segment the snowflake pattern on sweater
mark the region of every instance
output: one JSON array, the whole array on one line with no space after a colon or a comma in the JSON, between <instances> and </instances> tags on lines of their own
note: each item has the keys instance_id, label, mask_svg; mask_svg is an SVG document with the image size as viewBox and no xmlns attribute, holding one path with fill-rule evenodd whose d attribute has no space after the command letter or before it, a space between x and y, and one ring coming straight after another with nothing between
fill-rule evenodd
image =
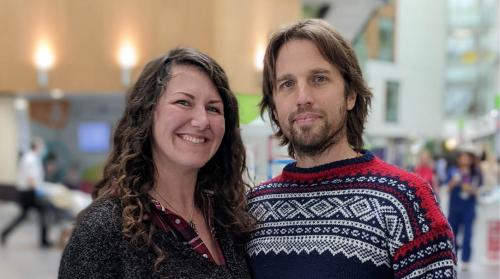
<instances>
[{"instance_id":1,"label":"snowflake pattern on sweater","mask_svg":"<svg viewBox=\"0 0 500 279\"><path fill-rule=\"evenodd\" d=\"M287 165L280 175L254 188L249 194L249 210L258 222L247 247L254 278L456 278L456 260L453 243L453 234L437 203L431 188L426 182L414 175L384 162L368 151L364 151L361 157L331 163L308 169L295 167L295 163Z\"/></svg>"}]
</instances>

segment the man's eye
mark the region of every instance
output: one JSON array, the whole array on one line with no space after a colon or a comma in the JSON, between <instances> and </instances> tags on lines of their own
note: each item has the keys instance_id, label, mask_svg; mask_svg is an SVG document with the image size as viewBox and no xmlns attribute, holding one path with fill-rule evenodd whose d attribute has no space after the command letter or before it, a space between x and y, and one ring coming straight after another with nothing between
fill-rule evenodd
<instances>
[{"instance_id":1,"label":"man's eye","mask_svg":"<svg viewBox=\"0 0 500 279\"><path fill-rule=\"evenodd\" d=\"M285 81L280 84L280 88L286 89L289 88L293 87L295 83L293 82L295 81L290 80L286 80L288 81Z\"/></svg>"},{"instance_id":2,"label":"man's eye","mask_svg":"<svg viewBox=\"0 0 500 279\"><path fill-rule=\"evenodd\" d=\"M314 77L314 82L317 83L325 83L323 82L327 81L327 77L320 75L318 75Z\"/></svg>"}]
</instances>

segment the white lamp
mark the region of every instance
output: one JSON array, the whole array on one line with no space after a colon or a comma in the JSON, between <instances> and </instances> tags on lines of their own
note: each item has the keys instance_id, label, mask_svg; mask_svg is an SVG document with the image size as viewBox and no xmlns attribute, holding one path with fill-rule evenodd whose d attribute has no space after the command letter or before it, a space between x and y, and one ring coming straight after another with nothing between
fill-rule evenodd
<instances>
[{"instance_id":1,"label":"white lamp","mask_svg":"<svg viewBox=\"0 0 500 279\"><path fill-rule=\"evenodd\" d=\"M263 70L264 66L264 62L263 62L265 54L265 49L263 45L261 44L259 44L256 49L254 57L254 67L260 72Z\"/></svg>"},{"instance_id":2,"label":"white lamp","mask_svg":"<svg viewBox=\"0 0 500 279\"><path fill-rule=\"evenodd\" d=\"M123 43L119 50L118 57L118 61L121 68L121 78L122 84L126 87L130 85L131 71L137 62L137 57L135 49L131 43L125 42L127 43Z\"/></svg>"},{"instance_id":3,"label":"white lamp","mask_svg":"<svg viewBox=\"0 0 500 279\"><path fill-rule=\"evenodd\" d=\"M37 83L39 87L43 88L47 88L49 80L48 75L48 71L53 67L55 60L54 55L52 50L47 42L40 42L37 46L34 59L37 70Z\"/></svg>"}]
</instances>

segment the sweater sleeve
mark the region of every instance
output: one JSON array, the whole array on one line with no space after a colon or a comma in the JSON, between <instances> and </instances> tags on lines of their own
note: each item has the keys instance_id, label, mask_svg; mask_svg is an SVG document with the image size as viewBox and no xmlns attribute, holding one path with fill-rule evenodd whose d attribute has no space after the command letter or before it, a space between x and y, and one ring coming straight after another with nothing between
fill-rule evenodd
<instances>
[{"instance_id":1,"label":"sweater sleeve","mask_svg":"<svg viewBox=\"0 0 500 279\"><path fill-rule=\"evenodd\" d=\"M450 227L438 204L430 186L422 181L416 189L416 194L419 198L421 207L424 211L425 221L423 226L414 226L414 238L403 243L395 252L393 256L393 262L394 278L402 278L406 279L415 278L456 278L456 257L454 249L454 236ZM415 209L407 209L411 211Z\"/></svg>"},{"instance_id":2,"label":"sweater sleeve","mask_svg":"<svg viewBox=\"0 0 500 279\"><path fill-rule=\"evenodd\" d=\"M59 278L118 278L117 267L119 264L118 249L121 232L118 230L112 217L112 206L91 206L81 217L75 228L62 256L59 269Z\"/></svg>"}]
</instances>

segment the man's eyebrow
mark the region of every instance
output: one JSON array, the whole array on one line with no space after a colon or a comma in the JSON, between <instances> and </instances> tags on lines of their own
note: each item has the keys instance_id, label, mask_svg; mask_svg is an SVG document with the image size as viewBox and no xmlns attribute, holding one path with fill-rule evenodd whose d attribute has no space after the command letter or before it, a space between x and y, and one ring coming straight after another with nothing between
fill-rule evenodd
<instances>
[{"instance_id":1,"label":"man's eyebrow","mask_svg":"<svg viewBox=\"0 0 500 279\"><path fill-rule=\"evenodd\" d=\"M291 79L294 77L290 74L285 74L283 75L278 77L276 80L277 83L282 81L285 80Z\"/></svg>"},{"instance_id":2,"label":"man's eyebrow","mask_svg":"<svg viewBox=\"0 0 500 279\"><path fill-rule=\"evenodd\" d=\"M331 71L327 69L321 68L314 68L316 69L311 69L309 72L309 73L314 74L322 73L327 74L331 73Z\"/></svg>"}]
</instances>

